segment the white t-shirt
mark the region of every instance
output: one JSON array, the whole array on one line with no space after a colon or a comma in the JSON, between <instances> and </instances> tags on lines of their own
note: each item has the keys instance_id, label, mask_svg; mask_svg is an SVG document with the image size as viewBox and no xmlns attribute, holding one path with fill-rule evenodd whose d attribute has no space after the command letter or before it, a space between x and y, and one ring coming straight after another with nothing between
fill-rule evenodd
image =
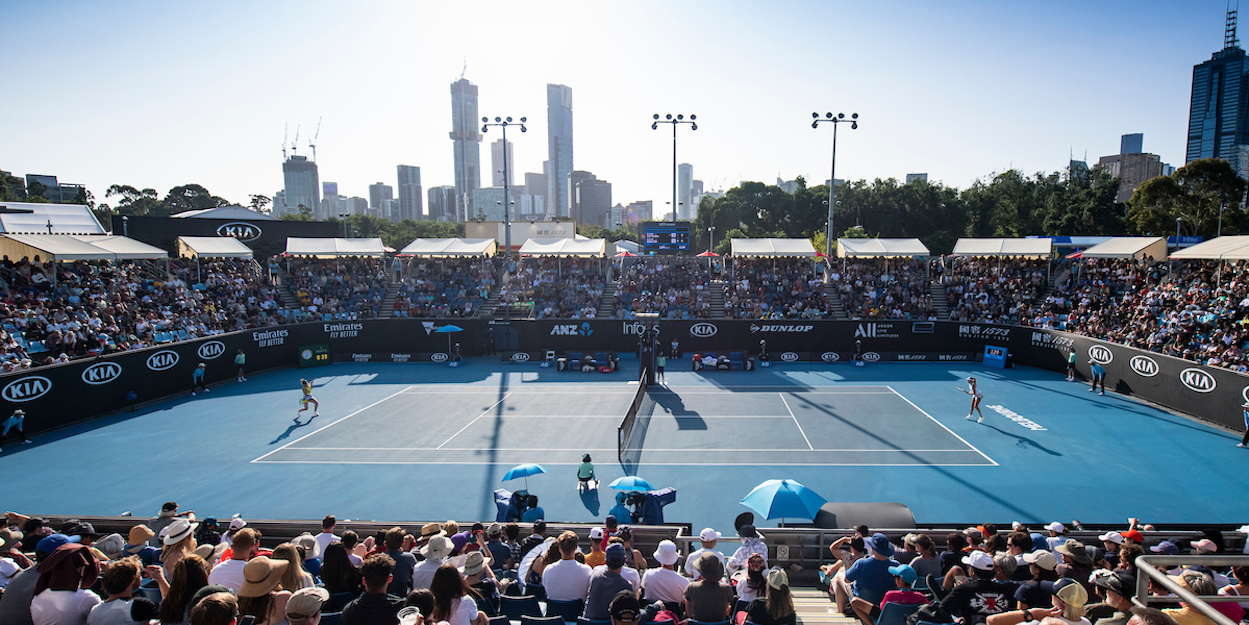
<instances>
[{"instance_id":1,"label":"white t-shirt","mask_svg":"<svg viewBox=\"0 0 1249 625\"><path fill-rule=\"evenodd\" d=\"M674 570L661 568L648 570L644 577L642 584L646 591L647 601L683 602L684 598L684 592L690 582Z\"/></svg>"},{"instance_id":2,"label":"white t-shirt","mask_svg":"<svg viewBox=\"0 0 1249 625\"><path fill-rule=\"evenodd\" d=\"M448 625L470 625L472 620L476 618L478 610L475 602L470 599L466 596L456 600L456 602L453 606L452 613L447 621Z\"/></svg>"},{"instance_id":3,"label":"white t-shirt","mask_svg":"<svg viewBox=\"0 0 1249 625\"><path fill-rule=\"evenodd\" d=\"M542 584L548 598L558 601L568 601L585 600L588 595L589 582L592 571L590 567L575 560L561 560L547 566L544 570L542 576Z\"/></svg>"},{"instance_id":4,"label":"white t-shirt","mask_svg":"<svg viewBox=\"0 0 1249 625\"><path fill-rule=\"evenodd\" d=\"M33 625L85 625L91 608L103 602L101 598L93 592L85 590L69 591L59 591L47 589L33 597L31 604L31 616Z\"/></svg>"},{"instance_id":5,"label":"white t-shirt","mask_svg":"<svg viewBox=\"0 0 1249 625\"><path fill-rule=\"evenodd\" d=\"M247 562L242 560L229 559L219 564L211 570L208 579L209 584L218 584L226 587L236 593L245 581L244 576L244 568Z\"/></svg>"},{"instance_id":6,"label":"white t-shirt","mask_svg":"<svg viewBox=\"0 0 1249 625\"><path fill-rule=\"evenodd\" d=\"M318 545L318 551L319 557L324 558L325 551L328 546L329 545L335 542L339 542L340 538L331 532L324 531L318 534L315 538Z\"/></svg>"},{"instance_id":7,"label":"white t-shirt","mask_svg":"<svg viewBox=\"0 0 1249 625\"><path fill-rule=\"evenodd\" d=\"M690 578L698 578L699 574L695 566L701 555L705 552L714 553L723 565L725 558L723 554L713 549L705 548L701 548L691 553L688 557L684 567L687 574Z\"/></svg>"},{"instance_id":8,"label":"white t-shirt","mask_svg":"<svg viewBox=\"0 0 1249 625\"><path fill-rule=\"evenodd\" d=\"M0 558L0 589L5 588L12 577L22 570L12 558Z\"/></svg>"}]
</instances>

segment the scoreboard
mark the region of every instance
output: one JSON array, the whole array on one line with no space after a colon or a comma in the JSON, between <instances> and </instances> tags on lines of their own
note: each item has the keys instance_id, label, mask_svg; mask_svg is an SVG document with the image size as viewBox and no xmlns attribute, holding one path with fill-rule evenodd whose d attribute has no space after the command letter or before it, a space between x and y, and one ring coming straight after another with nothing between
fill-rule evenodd
<instances>
[{"instance_id":1,"label":"scoreboard","mask_svg":"<svg viewBox=\"0 0 1249 625\"><path fill-rule=\"evenodd\" d=\"M691 224L687 222L644 222L640 224L643 254L676 254L689 252L691 239Z\"/></svg>"},{"instance_id":2,"label":"scoreboard","mask_svg":"<svg viewBox=\"0 0 1249 625\"><path fill-rule=\"evenodd\" d=\"M319 344L317 345L305 346L300 348L298 366L302 368L321 366L331 364L331 359L328 344Z\"/></svg>"}]
</instances>

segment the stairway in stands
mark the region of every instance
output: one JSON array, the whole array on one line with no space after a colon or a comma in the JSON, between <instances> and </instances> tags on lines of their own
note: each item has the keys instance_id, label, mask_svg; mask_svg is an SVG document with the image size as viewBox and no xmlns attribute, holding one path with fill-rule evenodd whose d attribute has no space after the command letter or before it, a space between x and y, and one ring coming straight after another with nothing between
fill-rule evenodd
<instances>
[{"instance_id":1,"label":"stairway in stands","mask_svg":"<svg viewBox=\"0 0 1249 625\"><path fill-rule=\"evenodd\" d=\"M394 316L394 303L397 298L399 287L402 283L398 281L393 280L393 274L388 273L388 281L386 287L386 293L382 301L379 316L379 318L390 318Z\"/></svg>"},{"instance_id":2,"label":"stairway in stands","mask_svg":"<svg viewBox=\"0 0 1249 625\"><path fill-rule=\"evenodd\" d=\"M596 313L597 318L611 318L615 308L618 283L614 282L609 282L604 285L604 289Z\"/></svg>"},{"instance_id":3,"label":"stairway in stands","mask_svg":"<svg viewBox=\"0 0 1249 625\"><path fill-rule=\"evenodd\" d=\"M712 319L725 319L725 282L721 280L712 280L707 285L711 316Z\"/></svg>"},{"instance_id":4,"label":"stairway in stands","mask_svg":"<svg viewBox=\"0 0 1249 625\"><path fill-rule=\"evenodd\" d=\"M495 269L496 275L496 283L489 296L478 310L474 313L473 318L489 318L495 315L502 289L512 278L507 273L505 266Z\"/></svg>"},{"instance_id":5,"label":"stairway in stands","mask_svg":"<svg viewBox=\"0 0 1249 625\"><path fill-rule=\"evenodd\" d=\"M805 625L857 625L857 619L837 613L834 602L827 591L819 588L795 586L790 590L794 602L798 623Z\"/></svg>"},{"instance_id":6,"label":"stairway in stands","mask_svg":"<svg viewBox=\"0 0 1249 625\"><path fill-rule=\"evenodd\" d=\"M930 290L933 306L937 313L939 319L946 320L950 319L949 310L949 304L946 287L938 281L930 281Z\"/></svg>"},{"instance_id":7,"label":"stairway in stands","mask_svg":"<svg viewBox=\"0 0 1249 625\"><path fill-rule=\"evenodd\" d=\"M829 305L834 319L849 319L849 316L840 297L840 294L833 283L824 283L823 287L825 298Z\"/></svg>"}]
</instances>

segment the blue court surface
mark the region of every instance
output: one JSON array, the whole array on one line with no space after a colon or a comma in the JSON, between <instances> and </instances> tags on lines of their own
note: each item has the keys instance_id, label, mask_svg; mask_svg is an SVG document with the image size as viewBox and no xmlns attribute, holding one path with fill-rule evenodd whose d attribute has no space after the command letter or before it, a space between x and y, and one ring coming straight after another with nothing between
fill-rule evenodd
<instances>
[{"instance_id":1,"label":"blue court surface","mask_svg":"<svg viewBox=\"0 0 1249 625\"><path fill-rule=\"evenodd\" d=\"M782 364L752 372L668 371L664 384L650 387L654 408L628 467L617 461L617 427L636 393L636 362L626 359L616 374L570 373L472 358L457 368L426 364L339 364L312 370L290 369L256 375L244 383L220 383L211 393L181 398L37 437L34 446L9 446L0 456L0 469L9 477L0 495L3 508L42 514L152 516L170 499L202 516L292 519L336 514L340 519L409 521L493 519L493 489L523 489L523 481L500 482L511 465L536 461L550 472L527 479L550 520L584 522L602 518L615 501L610 480L633 472L659 487L675 486L678 500L665 508L666 520L725 529L744 508L738 501L767 478L795 478L833 502L897 501L911 507L919 523L1026 522L1071 521L1117 524L1132 516L1159 523L1244 523L1244 470L1249 453L1234 446L1240 437L1119 395L1100 396L1056 373L1026 368L996 370L969 363L894 363L855 368L847 364ZM602 488L579 495L574 472L583 452L592 454ZM314 375L321 414L296 416L300 376ZM970 398L959 390L968 375L977 376L983 394L984 424L965 419Z\"/></svg>"}]
</instances>

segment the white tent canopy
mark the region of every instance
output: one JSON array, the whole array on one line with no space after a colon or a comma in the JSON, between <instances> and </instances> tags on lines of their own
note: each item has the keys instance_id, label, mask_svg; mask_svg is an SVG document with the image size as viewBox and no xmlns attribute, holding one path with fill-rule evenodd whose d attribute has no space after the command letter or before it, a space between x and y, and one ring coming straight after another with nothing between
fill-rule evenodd
<instances>
[{"instance_id":1,"label":"white tent canopy","mask_svg":"<svg viewBox=\"0 0 1249 625\"><path fill-rule=\"evenodd\" d=\"M904 239L862 238L839 238L837 249L838 257L925 257L930 255L929 251L918 238Z\"/></svg>"},{"instance_id":2,"label":"white tent canopy","mask_svg":"<svg viewBox=\"0 0 1249 625\"><path fill-rule=\"evenodd\" d=\"M1052 252L1052 238L959 238L953 251L953 256L1021 256L1044 257L1049 256Z\"/></svg>"},{"instance_id":3,"label":"white tent canopy","mask_svg":"<svg viewBox=\"0 0 1249 625\"><path fill-rule=\"evenodd\" d=\"M37 255L44 261L59 262L86 260L164 259L168 257L165 251L125 237L101 235L97 236L82 236L35 234L6 234L0 237L0 253L15 261L25 257L32 259Z\"/></svg>"},{"instance_id":4,"label":"white tent canopy","mask_svg":"<svg viewBox=\"0 0 1249 625\"><path fill-rule=\"evenodd\" d=\"M287 237L286 255L295 256L310 256L324 258L355 256L383 256L385 251L380 238L313 238Z\"/></svg>"},{"instance_id":5,"label":"white tent canopy","mask_svg":"<svg viewBox=\"0 0 1249 625\"><path fill-rule=\"evenodd\" d=\"M253 258L253 251L238 239L233 237L217 237L179 236L176 242L178 255L193 258Z\"/></svg>"},{"instance_id":6,"label":"white tent canopy","mask_svg":"<svg viewBox=\"0 0 1249 625\"><path fill-rule=\"evenodd\" d=\"M603 257L607 252L607 243L605 239L543 239L531 238L524 243L520 250L520 255L541 256L567 256L590 257Z\"/></svg>"},{"instance_id":7,"label":"white tent canopy","mask_svg":"<svg viewBox=\"0 0 1249 625\"><path fill-rule=\"evenodd\" d=\"M55 234L102 235L108 233L86 205L77 205L38 203L0 202L0 233L31 234Z\"/></svg>"},{"instance_id":8,"label":"white tent canopy","mask_svg":"<svg viewBox=\"0 0 1249 625\"><path fill-rule=\"evenodd\" d=\"M790 257L816 257L816 252L808 238L772 238L756 239L734 238L730 240L731 254L736 257L761 256Z\"/></svg>"},{"instance_id":9,"label":"white tent canopy","mask_svg":"<svg viewBox=\"0 0 1249 625\"><path fill-rule=\"evenodd\" d=\"M497 247L495 239L431 238L418 238L406 246L400 251L400 255L407 256L468 256L493 255Z\"/></svg>"},{"instance_id":10,"label":"white tent canopy","mask_svg":"<svg viewBox=\"0 0 1249 625\"><path fill-rule=\"evenodd\" d=\"M1141 259L1150 257L1158 261L1167 257L1166 239L1162 237L1115 237L1085 250L1080 254L1084 258L1118 258L1122 259L1131 258Z\"/></svg>"},{"instance_id":11,"label":"white tent canopy","mask_svg":"<svg viewBox=\"0 0 1249 625\"><path fill-rule=\"evenodd\" d=\"M1223 236L1171 253L1171 259L1206 259L1229 260L1249 260L1249 236Z\"/></svg>"}]
</instances>

